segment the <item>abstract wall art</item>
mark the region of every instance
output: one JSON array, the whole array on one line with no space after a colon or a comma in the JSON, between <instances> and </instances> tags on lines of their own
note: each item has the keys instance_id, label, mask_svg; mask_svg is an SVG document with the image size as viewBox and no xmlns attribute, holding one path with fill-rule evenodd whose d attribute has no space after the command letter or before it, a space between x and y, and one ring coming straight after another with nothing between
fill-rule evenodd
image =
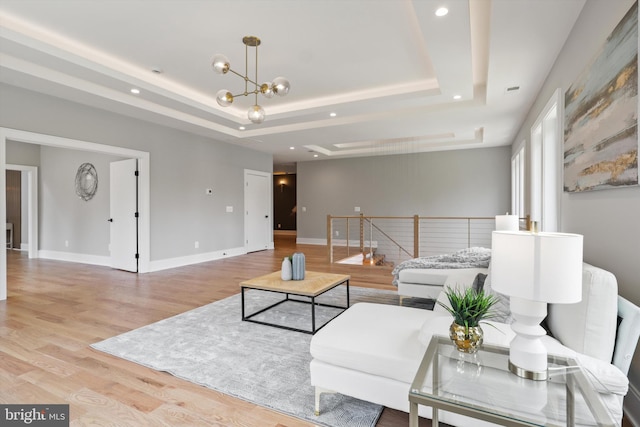
<instances>
[{"instance_id":1,"label":"abstract wall art","mask_svg":"<svg viewBox=\"0 0 640 427\"><path fill-rule=\"evenodd\" d=\"M631 8L608 37L592 61L565 93L564 134L564 191L569 192L579 192L638 185L638 131L637 127L638 105L638 1Z\"/></svg>"}]
</instances>

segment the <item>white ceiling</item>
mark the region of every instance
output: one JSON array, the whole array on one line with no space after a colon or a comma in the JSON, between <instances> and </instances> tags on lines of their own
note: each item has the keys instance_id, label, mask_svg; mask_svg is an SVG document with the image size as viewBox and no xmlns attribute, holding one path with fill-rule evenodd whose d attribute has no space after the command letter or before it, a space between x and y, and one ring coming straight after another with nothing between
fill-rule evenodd
<instances>
[{"instance_id":1,"label":"white ceiling","mask_svg":"<svg viewBox=\"0 0 640 427\"><path fill-rule=\"evenodd\" d=\"M586 0L120 0L0 0L0 81L274 154L275 164L320 159L510 145ZM288 96L257 99L266 111L266 121L258 126L247 121L246 111L253 103L253 97L237 97L232 107L220 108L214 99L219 88L241 93L245 86L240 76L215 74L209 65L214 54L225 53L235 71L245 72L245 48L241 38L252 34L263 40L259 50L259 82L284 75L292 84ZM433 12L444 4L450 13L439 19ZM253 49L249 49L249 77L253 78ZM142 90L138 96L129 92L133 86Z\"/></svg>"}]
</instances>

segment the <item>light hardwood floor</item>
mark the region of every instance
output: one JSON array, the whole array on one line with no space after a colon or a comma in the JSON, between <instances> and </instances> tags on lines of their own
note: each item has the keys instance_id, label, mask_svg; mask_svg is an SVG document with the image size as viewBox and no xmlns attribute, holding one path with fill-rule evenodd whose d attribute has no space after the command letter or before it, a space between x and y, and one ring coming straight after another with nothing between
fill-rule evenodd
<instances>
[{"instance_id":1,"label":"light hardwood floor","mask_svg":"<svg viewBox=\"0 0 640 427\"><path fill-rule=\"evenodd\" d=\"M138 275L103 267L45 260L29 260L24 253L13 251L8 252L8 300L0 303L0 403L69 403L71 413L71 425L84 426L243 426L306 427L310 424L115 357L90 349L90 344L238 293L241 281L279 269L283 257L297 251L305 252L307 269L352 274L351 285L391 289L390 267L372 267L329 265L325 247L296 245L294 236L277 236L275 243L276 249L164 271ZM386 409L377 426L384 427L409 425L406 413ZM422 420L424 426L431 425L427 420Z\"/></svg>"},{"instance_id":2,"label":"light hardwood floor","mask_svg":"<svg viewBox=\"0 0 640 427\"><path fill-rule=\"evenodd\" d=\"M395 290L391 283L391 266L373 267L329 264L325 247L296 245L294 236L276 236L275 249L166 271L138 275L102 267L44 260L29 260L24 252L8 251L8 301L0 301L0 403L69 403L72 426L189 426L308 427L313 425L284 415L91 349L90 344L238 293L241 281L279 269L283 257L297 251L305 252L307 269L352 274L351 285ZM385 409L377 427L409 426L407 413ZM430 420L421 419L420 427L431 426Z\"/></svg>"}]
</instances>

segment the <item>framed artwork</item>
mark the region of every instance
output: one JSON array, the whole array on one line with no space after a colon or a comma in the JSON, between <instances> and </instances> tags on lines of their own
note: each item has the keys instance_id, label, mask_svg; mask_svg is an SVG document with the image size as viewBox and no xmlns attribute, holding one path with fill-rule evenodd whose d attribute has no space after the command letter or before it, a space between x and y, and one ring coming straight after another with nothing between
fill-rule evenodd
<instances>
[{"instance_id":1,"label":"framed artwork","mask_svg":"<svg viewBox=\"0 0 640 427\"><path fill-rule=\"evenodd\" d=\"M82 200L87 201L91 200L97 192L98 184L98 178L96 168L90 163L84 163L78 168L75 179L75 185L76 193Z\"/></svg>"},{"instance_id":2,"label":"framed artwork","mask_svg":"<svg viewBox=\"0 0 640 427\"><path fill-rule=\"evenodd\" d=\"M578 192L638 185L638 131L637 127L638 105L638 3L637 0L609 36L593 60L565 93L564 140L564 191L569 192Z\"/></svg>"}]
</instances>

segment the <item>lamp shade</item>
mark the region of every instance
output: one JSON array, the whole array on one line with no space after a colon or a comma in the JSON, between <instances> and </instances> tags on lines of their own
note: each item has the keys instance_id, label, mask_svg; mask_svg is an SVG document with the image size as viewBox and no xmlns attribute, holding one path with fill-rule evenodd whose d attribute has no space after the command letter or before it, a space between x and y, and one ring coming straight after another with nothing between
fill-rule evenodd
<instances>
[{"instance_id":1,"label":"lamp shade","mask_svg":"<svg viewBox=\"0 0 640 427\"><path fill-rule=\"evenodd\" d=\"M519 231L519 219L517 215L511 215L505 214L507 215L497 215L495 218L495 231Z\"/></svg>"},{"instance_id":2,"label":"lamp shade","mask_svg":"<svg viewBox=\"0 0 640 427\"><path fill-rule=\"evenodd\" d=\"M497 292L527 300L552 303L575 303L581 301L582 287L583 236L577 234L559 233L536 233L513 231L494 231L492 235L491 286Z\"/></svg>"}]
</instances>

